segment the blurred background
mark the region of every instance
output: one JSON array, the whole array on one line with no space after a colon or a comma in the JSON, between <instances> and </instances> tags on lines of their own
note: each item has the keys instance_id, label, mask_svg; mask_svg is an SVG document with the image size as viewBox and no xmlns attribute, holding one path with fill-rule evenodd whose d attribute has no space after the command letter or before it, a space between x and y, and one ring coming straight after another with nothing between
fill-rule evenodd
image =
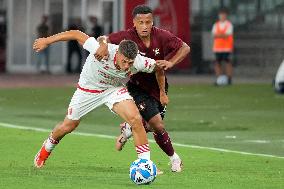
<instances>
[{"instance_id":1,"label":"blurred background","mask_svg":"<svg viewBox=\"0 0 284 189\"><path fill-rule=\"evenodd\" d=\"M212 26L217 19L219 8L226 7L229 11L229 20L233 23L234 27L235 50L233 55L234 73L236 77L249 78L271 81L275 74L283 58L284 42L284 0L240 0L236 1L228 0L181 0L177 1L171 0L0 0L0 73L41 73L45 71L52 74L74 73L79 72L78 65L86 55L80 48L68 43L59 43L50 47L45 55L38 55L32 51L32 43L37 37L57 33L69 29L79 29L93 36L97 36L125 29L132 27L132 21L131 10L138 4L148 4L154 11L156 26L169 30L178 36L191 46L192 51L188 57L171 72L185 75L206 74L213 74L212 62L214 58L212 51L212 37L211 32ZM45 61L48 57L48 67L38 61Z\"/></svg>"}]
</instances>

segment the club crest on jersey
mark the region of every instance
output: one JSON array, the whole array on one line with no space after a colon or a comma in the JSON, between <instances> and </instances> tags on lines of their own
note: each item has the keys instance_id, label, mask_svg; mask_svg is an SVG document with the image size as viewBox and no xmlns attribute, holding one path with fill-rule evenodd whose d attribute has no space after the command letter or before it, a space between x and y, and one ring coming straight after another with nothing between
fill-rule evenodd
<instances>
[{"instance_id":1,"label":"club crest on jersey","mask_svg":"<svg viewBox=\"0 0 284 189\"><path fill-rule=\"evenodd\" d=\"M153 49L153 50L155 54L155 56L159 55L160 53L160 49L158 48L157 48Z\"/></svg>"},{"instance_id":2,"label":"club crest on jersey","mask_svg":"<svg viewBox=\"0 0 284 189\"><path fill-rule=\"evenodd\" d=\"M138 107L139 111L144 111L145 109L146 104L143 102L139 104Z\"/></svg>"}]
</instances>

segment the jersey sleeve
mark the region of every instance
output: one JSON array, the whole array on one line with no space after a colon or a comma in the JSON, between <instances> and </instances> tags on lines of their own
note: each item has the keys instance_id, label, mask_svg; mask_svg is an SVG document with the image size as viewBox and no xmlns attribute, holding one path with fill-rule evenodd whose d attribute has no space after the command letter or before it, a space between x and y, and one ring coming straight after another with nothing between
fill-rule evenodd
<instances>
[{"instance_id":1,"label":"jersey sleeve","mask_svg":"<svg viewBox=\"0 0 284 189\"><path fill-rule=\"evenodd\" d=\"M179 38L168 31L163 30L160 37L162 38L164 51L164 56L166 60L168 60L172 58L182 46L183 45L183 41Z\"/></svg>"},{"instance_id":2,"label":"jersey sleeve","mask_svg":"<svg viewBox=\"0 0 284 189\"><path fill-rule=\"evenodd\" d=\"M119 45L118 44L123 40L126 39L128 35L127 31L120 31L118 32L109 34L108 37L108 38L110 42L110 43L115 44Z\"/></svg>"},{"instance_id":3,"label":"jersey sleeve","mask_svg":"<svg viewBox=\"0 0 284 189\"><path fill-rule=\"evenodd\" d=\"M135 69L134 73L137 72L144 72L149 73L153 72L156 65L156 61L153 59L143 56L139 54L138 54L135 59L134 64L135 65L133 65Z\"/></svg>"},{"instance_id":4,"label":"jersey sleeve","mask_svg":"<svg viewBox=\"0 0 284 189\"><path fill-rule=\"evenodd\" d=\"M232 35L233 33L233 26L230 22L228 28L226 31L226 35Z\"/></svg>"},{"instance_id":5,"label":"jersey sleeve","mask_svg":"<svg viewBox=\"0 0 284 189\"><path fill-rule=\"evenodd\" d=\"M95 38L93 37L89 37L85 42L83 45L83 48L90 52L90 53L94 54L97 50L99 48L99 44Z\"/></svg>"},{"instance_id":6,"label":"jersey sleeve","mask_svg":"<svg viewBox=\"0 0 284 189\"><path fill-rule=\"evenodd\" d=\"M216 34L216 23L215 23L212 28L211 32L213 36Z\"/></svg>"}]
</instances>

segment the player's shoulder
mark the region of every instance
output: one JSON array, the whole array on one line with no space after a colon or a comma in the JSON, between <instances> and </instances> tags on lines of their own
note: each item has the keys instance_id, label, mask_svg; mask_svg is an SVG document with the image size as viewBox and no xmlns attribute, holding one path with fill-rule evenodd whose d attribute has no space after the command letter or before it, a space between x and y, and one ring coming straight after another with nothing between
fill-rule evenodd
<instances>
[{"instance_id":1,"label":"player's shoulder","mask_svg":"<svg viewBox=\"0 0 284 189\"><path fill-rule=\"evenodd\" d=\"M167 30L153 26L152 30L153 34L153 36L155 36L163 40L164 39L166 39L170 37L174 36L174 34Z\"/></svg>"},{"instance_id":2,"label":"player's shoulder","mask_svg":"<svg viewBox=\"0 0 284 189\"><path fill-rule=\"evenodd\" d=\"M226 20L227 23L231 26L233 26L232 22L230 20Z\"/></svg>"},{"instance_id":3,"label":"player's shoulder","mask_svg":"<svg viewBox=\"0 0 284 189\"><path fill-rule=\"evenodd\" d=\"M160 28L153 26L152 29L154 33L159 34L172 33L170 31Z\"/></svg>"},{"instance_id":4,"label":"player's shoulder","mask_svg":"<svg viewBox=\"0 0 284 189\"><path fill-rule=\"evenodd\" d=\"M129 29L120 31L120 34L123 34L127 36L131 36L136 34L136 31L134 27L130 28Z\"/></svg>"}]
</instances>

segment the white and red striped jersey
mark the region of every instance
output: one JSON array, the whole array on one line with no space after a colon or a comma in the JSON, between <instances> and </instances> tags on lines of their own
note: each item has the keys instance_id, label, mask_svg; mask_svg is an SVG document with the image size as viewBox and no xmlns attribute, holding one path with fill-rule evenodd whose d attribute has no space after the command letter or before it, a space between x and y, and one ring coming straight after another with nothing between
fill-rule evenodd
<instances>
[{"instance_id":1,"label":"white and red striped jersey","mask_svg":"<svg viewBox=\"0 0 284 189\"><path fill-rule=\"evenodd\" d=\"M99 47L99 43L97 42L95 38L91 37L84 42L83 48L90 52L90 53L86 60L79 79L78 85L82 88L90 90L105 90L110 88L117 87L123 85L123 80L128 77L132 74L139 72L144 72L149 73L153 72L156 63L154 59L148 58L138 54L134 61L133 65L128 72L120 70L115 66L116 62L116 54L119 46L112 44L108 44L108 48L109 56L108 60L98 61L94 55L96 51Z\"/></svg>"}]
</instances>

